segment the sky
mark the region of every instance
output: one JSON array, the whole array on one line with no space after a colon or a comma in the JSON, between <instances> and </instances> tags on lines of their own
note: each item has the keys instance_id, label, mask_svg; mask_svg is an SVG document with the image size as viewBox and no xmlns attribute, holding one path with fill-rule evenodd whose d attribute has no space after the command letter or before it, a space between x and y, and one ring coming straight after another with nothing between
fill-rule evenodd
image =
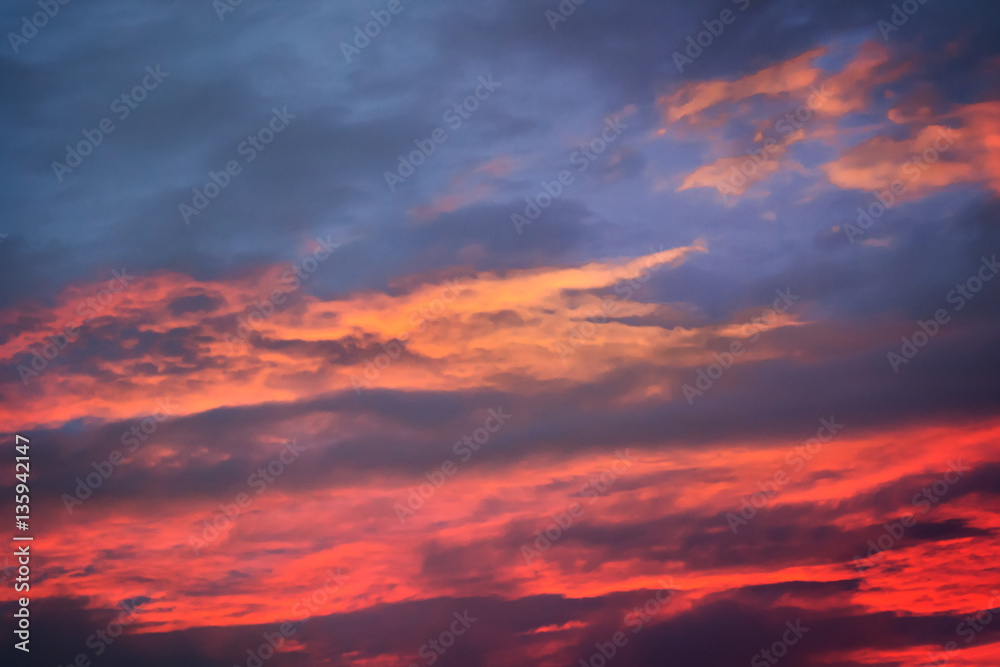
<instances>
[{"instance_id":1,"label":"sky","mask_svg":"<svg viewBox=\"0 0 1000 667\"><path fill-rule=\"evenodd\" d=\"M1000 663L1000 359L995 348L1000 328L1000 5L984 0L813 0L422 2L414 0L250 1L11 0L0 9L0 209L0 490L11 535L31 535L30 589L17 591L16 541L1 563L2 664L89 667L521 667L764 667L994 667ZM15 528L16 458L22 438L30 443L30 528ZM30 653L16 647L13 614L30 598Z\"/></svg>"}]
</instances>

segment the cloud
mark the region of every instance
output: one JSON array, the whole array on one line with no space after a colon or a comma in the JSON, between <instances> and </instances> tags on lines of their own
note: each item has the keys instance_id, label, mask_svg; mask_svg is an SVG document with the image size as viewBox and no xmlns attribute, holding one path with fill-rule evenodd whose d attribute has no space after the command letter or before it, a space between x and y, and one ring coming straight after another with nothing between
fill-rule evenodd
<instances>
[{"instance_id":1,"label":"cloud","mask_svg":"<svg viewBox=\"0 0 1000 667\"><path fill-rule=\"evenodd\" d=\"M822 166L832 184L842 188L874 190L891 188L894 182L902 186L902 191L892 194L902 200L917 198L952 185L967 183L981 183L996 192L1000 192L1000 168L997 161L996 145L1000 137L1000 101L959 106L930 124L910 123L912 135L899 141L885 136L873 138L847 150L837 159ZM896 115L896 121L905 119L900 115Z\"/></svg>"}]
</instances>

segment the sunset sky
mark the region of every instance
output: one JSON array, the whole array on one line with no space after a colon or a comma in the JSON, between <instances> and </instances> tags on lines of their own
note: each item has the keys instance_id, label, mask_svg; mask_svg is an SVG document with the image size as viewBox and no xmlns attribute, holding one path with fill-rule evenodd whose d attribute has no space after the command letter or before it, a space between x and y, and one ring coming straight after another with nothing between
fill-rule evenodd
<instances>
[{"instance_id":1,"label":"sunset sky","mask_svg":"<svg viewBox=\"0 0 1000 667\"><path fill-rule=\"evenodd\" d=\"M0 141L0 427L3 518L14 536L15 435L31 440L31 653L13 648L15 548L0 555L1 664L55 667L765 667L995 667L1000 664L1000 226L1000 4L986 0L813 0L418 2L413 0L249 1L10 0L0 10Z\"/></svg>"}]
</instances>

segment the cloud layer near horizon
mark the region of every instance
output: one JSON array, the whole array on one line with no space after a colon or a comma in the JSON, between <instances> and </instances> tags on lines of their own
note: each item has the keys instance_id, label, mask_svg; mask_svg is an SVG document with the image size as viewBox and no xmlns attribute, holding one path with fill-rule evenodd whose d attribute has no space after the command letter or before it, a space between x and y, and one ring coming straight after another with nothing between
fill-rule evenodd
<instances>
[{"instance_id":1,"label":"cloud layer near horizon","mask_svg":"<svg viewBox=\"0 0 1000 667\"><path fill-rule=\"evenodd\" d=\"M12 93L1 100L5 219L0 246L0 405L5 443L17 433L31 438L34 549L32 664L69 664L81 653L100 665L241 666L287 621L295 628L265 665L307 667L431 664L492 667L586 665L620 630L626 639L609 665L758 665L793 623L809 628L780 658L789 667L864 665L994 667L1000 657L1000 634L997 565L1000 495L998 204L1000 189L1000 12L994 3L925 4L897 31L885 31L893 9L860 2L585 3L551 28L558 3L407 5L357 54L342 48L381 4L243 4L219 18L214 7L112 1L65 5L37 35L0 55L0 72ZM69 174L52 169L108 115L116 126ZM735 18L678 72L675 55L727 9ZM115 102L158 64L169 74L121 119ZM240 168L188 223L181 212L234 160ZM385 178L430 140L436 149L390 189ZM455 627L456 614L477 619L441 653L427 643ZM275 111L290 115L288 126L247 157ZM15 32L36 6L11 4L0 17ZM136 606L115 642L94 639L122 618L121 603ZM13 465L3 460L0 492L13 495ZM6 584L0 605L7 617L16 597ZM5 665L25 657L5 644Z\"/></svg>"}]
</instances>

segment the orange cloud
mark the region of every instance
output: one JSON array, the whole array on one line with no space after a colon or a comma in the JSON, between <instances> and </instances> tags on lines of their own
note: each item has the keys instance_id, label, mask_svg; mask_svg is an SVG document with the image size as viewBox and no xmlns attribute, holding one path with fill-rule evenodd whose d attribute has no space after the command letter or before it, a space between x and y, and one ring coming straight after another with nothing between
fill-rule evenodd
<instances>
[{"instance_id":1,"label":"orange cloud","mask_svg":"<svg viewBox=\"0 0 1000 667\"><path fill-rule=\"evenodd\" d=\"M187 414L225 405L246 405L268 400L283 401L355 387L360 380L367 386L426 389L489 386L517 376L539 379L583 379L616 367L626 359L640 360L675 347L684 352L676 358L700 359L707 352L687 349L696 332L634 326L617 320L651 314L658 306L618 297L604 298L591 292L632 280L629 294L649 279L650 272L676 266L707 249L698 243L618 262L594 262L578 267L553 267L476 275L415 285L406 294L356 293L326 302L302 292L285 294L279 306L270 300L288 267L272 267L239 280L194 282L187 275L164 273L140 278L83 329L88 335L100 336L104 344L136 352L104 359L96 356L87 375L62 373L59 356L26 387L10 386L0 410L0 417L30 414L37 424L52 424L83 416L101 420L147 415L151 405L164 396L183 397L182 411ZM77 304L100 285L69 288L52 311L33 306L4 316L13 323L29 316L38 322L0 344L0 358L16 367L25 363L22 351L44 345L70 321L78 323ZM119 333L126 327L147 338L169 336L172 331L187 330L190 361L177 360L154 348L142 351ZM164 306L192 294L215 294L214 306L207 311L173 312ZM404 344L391 367L373 378L372 363L395 338ZM583 341L584 353L567 358L558 352L559 344L568 345L579 327L589 330ZM97 373L106 391L92 392ZM156 369L152 374L136 373L143 368ZM341 361L331 364L329 354L336 354ZM597 316L604 324L587 322ZM43 397L60 395L58 402Z\"/></svg>"},{"instance_id":2,"label":"orange cloud","mask_svg":"<svg viewBox=\"0 0 1000 667\"><path fill-rule=\"evenodd\" d=\"M739 155L722 157L702 166L685 176L678 191L699 187L715 187L725 196L741 196L753 184L767 180L782 170L802 168L787 157L787 146L811 138L831 142L838 138L837 119L847 113L864 111L870 103L874 87L895 79L911 67L907 64L891 67L889 52L882 46L870 42L863 45L856 56L841 71L830 74L812 65L813 61L826 53L824 49L813 50L734 81L695 82L686 85L669 97L660 100L667 123L675 123L682 120L692 127L714 127L721 120L751 113L751 107L744 102L755 95L802 101L799 108L781 118L757 120L753 147ZM768 127L780 133L780 139L764 137ZM758 160L751 159L747 154L758 155Z\"/></svg>"},{"instance_id":3,"label":"orange cloud","mask_svg":"<svg viewBox=\"0 0 1000 667\"><path fill-rule=\"evenodd\" d=\"M821 167L832 184L845 189L885 190L896 184L897 196L901 199L914 199L954 184L981 183L1000 194L1000 102L985 102L962 106L928 124L920 124L910 137L899 140L883 137L875 137L848 150L839 158ZM890 113L890 118L897 121L916 121L929 115L928 107L923 106L914 111Z\"/></svg>"},{"instance_id":4,"label":"orange cloud","mask_svg":"<svg viewBox=\"0 0 1000 667\"><path fill-rule=\"evenodd\" d=\"M449 213L487 198L494 190L487 184L479 184L470 190L435 197L429 204L415 207L409 211L410 215L419 222L427 222L434 219L444 213Z\"/></svg>"},{"instance_id":5,"label":"orange cloud","mask_svg":"<svg viewBox=\"0 0 1000 667\"><path fill-rule=\"evenodd\" d=\"M501 178L513 172L517 166L517 162L511 157L506 155L502 155L492 159L476 167L474 172L479 173L488 173L497 178Z\"/></svg>"},{"instance_id":6,"label":"orange cloud","mask_svg":"<svg viewBox=\"0 0 1000 667\"><path fill-rule=\"evenodd\" d=\"M437 194L430 203L415 207L408 212L417 222L428 222L445 213L449 213L489 198L495 192L495 181L511 173L517 166L517 162L509 156L501 155L477 166L470 171L457 172L451 179L446 192Z\"/></svg>"},{"instance_id":7,"label":"orange cloud","mask_svg":"<svg viewBox=\"0 0 1000 667\"><path fill-rule=\"evenodd\" d=\"M688 83L671 95L659 98L665 120L671 124L688 117L695 124L701 112L721 104L733 104L759 94L771 96L799 92L819 83L823 71L811 65L812 61L825 53L825 49L820 48L799 55L789 60L768 67L734 81L718 80Z\"/></svg>"},{"instance_id":8,"label":"orange cloud","mask_svg":"<svg viewBox=\"0 0 1000 667\"><path fill-rule=\"evenodd\" d=\"M958 427L930 425L885 432L853 432L849 423L834 442L821 446L798 470L786 457L807 438L713 444L708 447L664 451L623 441L633 462L627 469L613 468L615 454L583 453L554 460L519 460L497 467L469 462L402 525L393 510L425 477L357 481L327 489L302 489L284 478L254 501L253 509L222 527L220 537L195 558L188 543L193 532L201 536L205 521L219 514L218 499L178 499L156 506L156 521L149 521L150 506L88 506L71 517L56 514L36 543L49 565L36 597L87 596L93 606L111 607L119 600L144 594L152 600L142 608L140 633L201 626L279 623L307 613L299 603L340 567L347 581L311 613L349 612L381 604L442 597L560 595L579 600L624 591L662 588L659 582L669 576L682 598L666 614L676 613L709 596L749 586L797 581L830 582L859 577L861 584L838 602L906 614L964 612L980 610L991 583L968 565L1000 547L997 519L974 497L960 497L930 509L926 516L941 520L959 518L990 532L974 542L962 538L902 545L886 551L877 566L861 574L845 563L823 559L793 564L780 560L701 567L697 544L720 539L743 549L724 518L783 470L789 479L766 504L772 514L809 506L818 512L837 507L837 527L846 530L881 524L913 509L907 498L876 511L856 501L904 478L935 480L956 459L971 467L997 460L1000 426L995 421ZM574 539L581 529L571 525L563 538L527 562L512 535L528 542L572 501L584 505L580 522L591 532L645 524L663 532L654 548L625 544L615 549ZM456 553L447 577L433 574L416 554ZM597 497L580 496L580 488L607 470L618 470L619 478ZM709 531L696 542L675 545L695 517ZM316 433L330 432L332 424L314 424ZM99 544L100 550L81 549L80 544ZM863 549L864 543L842 545L846 549ZM0 600L16 595L7 587ZM913 481L915 493L927 481ZM574 624L560 629L586 630Z\"/></svg>"},{"instance_id":9,"label":"orange cloud","mask_svg":"<svg viewBox=\"0 0 1000 667\"><path fill-rule=\"evenodd\" d=\"M789 145L798 141L804 136L804 132L800 130L784 137L780 141L772 139L767 140L762 148L757 149L753 156L747 155L720 158L709 164L699 167L685 177L677 191L700 187L715 187L724 198L732 195L739 196L745 194L746 190L754 184L768 179L786 166L787 162L781 159L785 154Z\"/></svg>"},{"instance_id":10,"label":"orange cloud","mask_svg":"<svg viewBox=\"0 0 1000 667\"><path fill-rule=\"evenodd\" d=\"M721 105L726 105L724 112L731 113L736 104L757 95L775 98L798 99L803 100L821 86L829 99L823 105L822 114L833 116L864 110L869 104L873 88L895 79L913 68L905 63L889 68L890 54L885 47L871 41L862 45L856 57L839 72L829 73L814 65L814 61L828 52L825 48L814 49L736 80L716 80L687 83L672 94L662 96L659 101L664 113L664 121L672 124L684 119L694 125L709 124L703 112Z\"/></svg>"}]
</instances>

